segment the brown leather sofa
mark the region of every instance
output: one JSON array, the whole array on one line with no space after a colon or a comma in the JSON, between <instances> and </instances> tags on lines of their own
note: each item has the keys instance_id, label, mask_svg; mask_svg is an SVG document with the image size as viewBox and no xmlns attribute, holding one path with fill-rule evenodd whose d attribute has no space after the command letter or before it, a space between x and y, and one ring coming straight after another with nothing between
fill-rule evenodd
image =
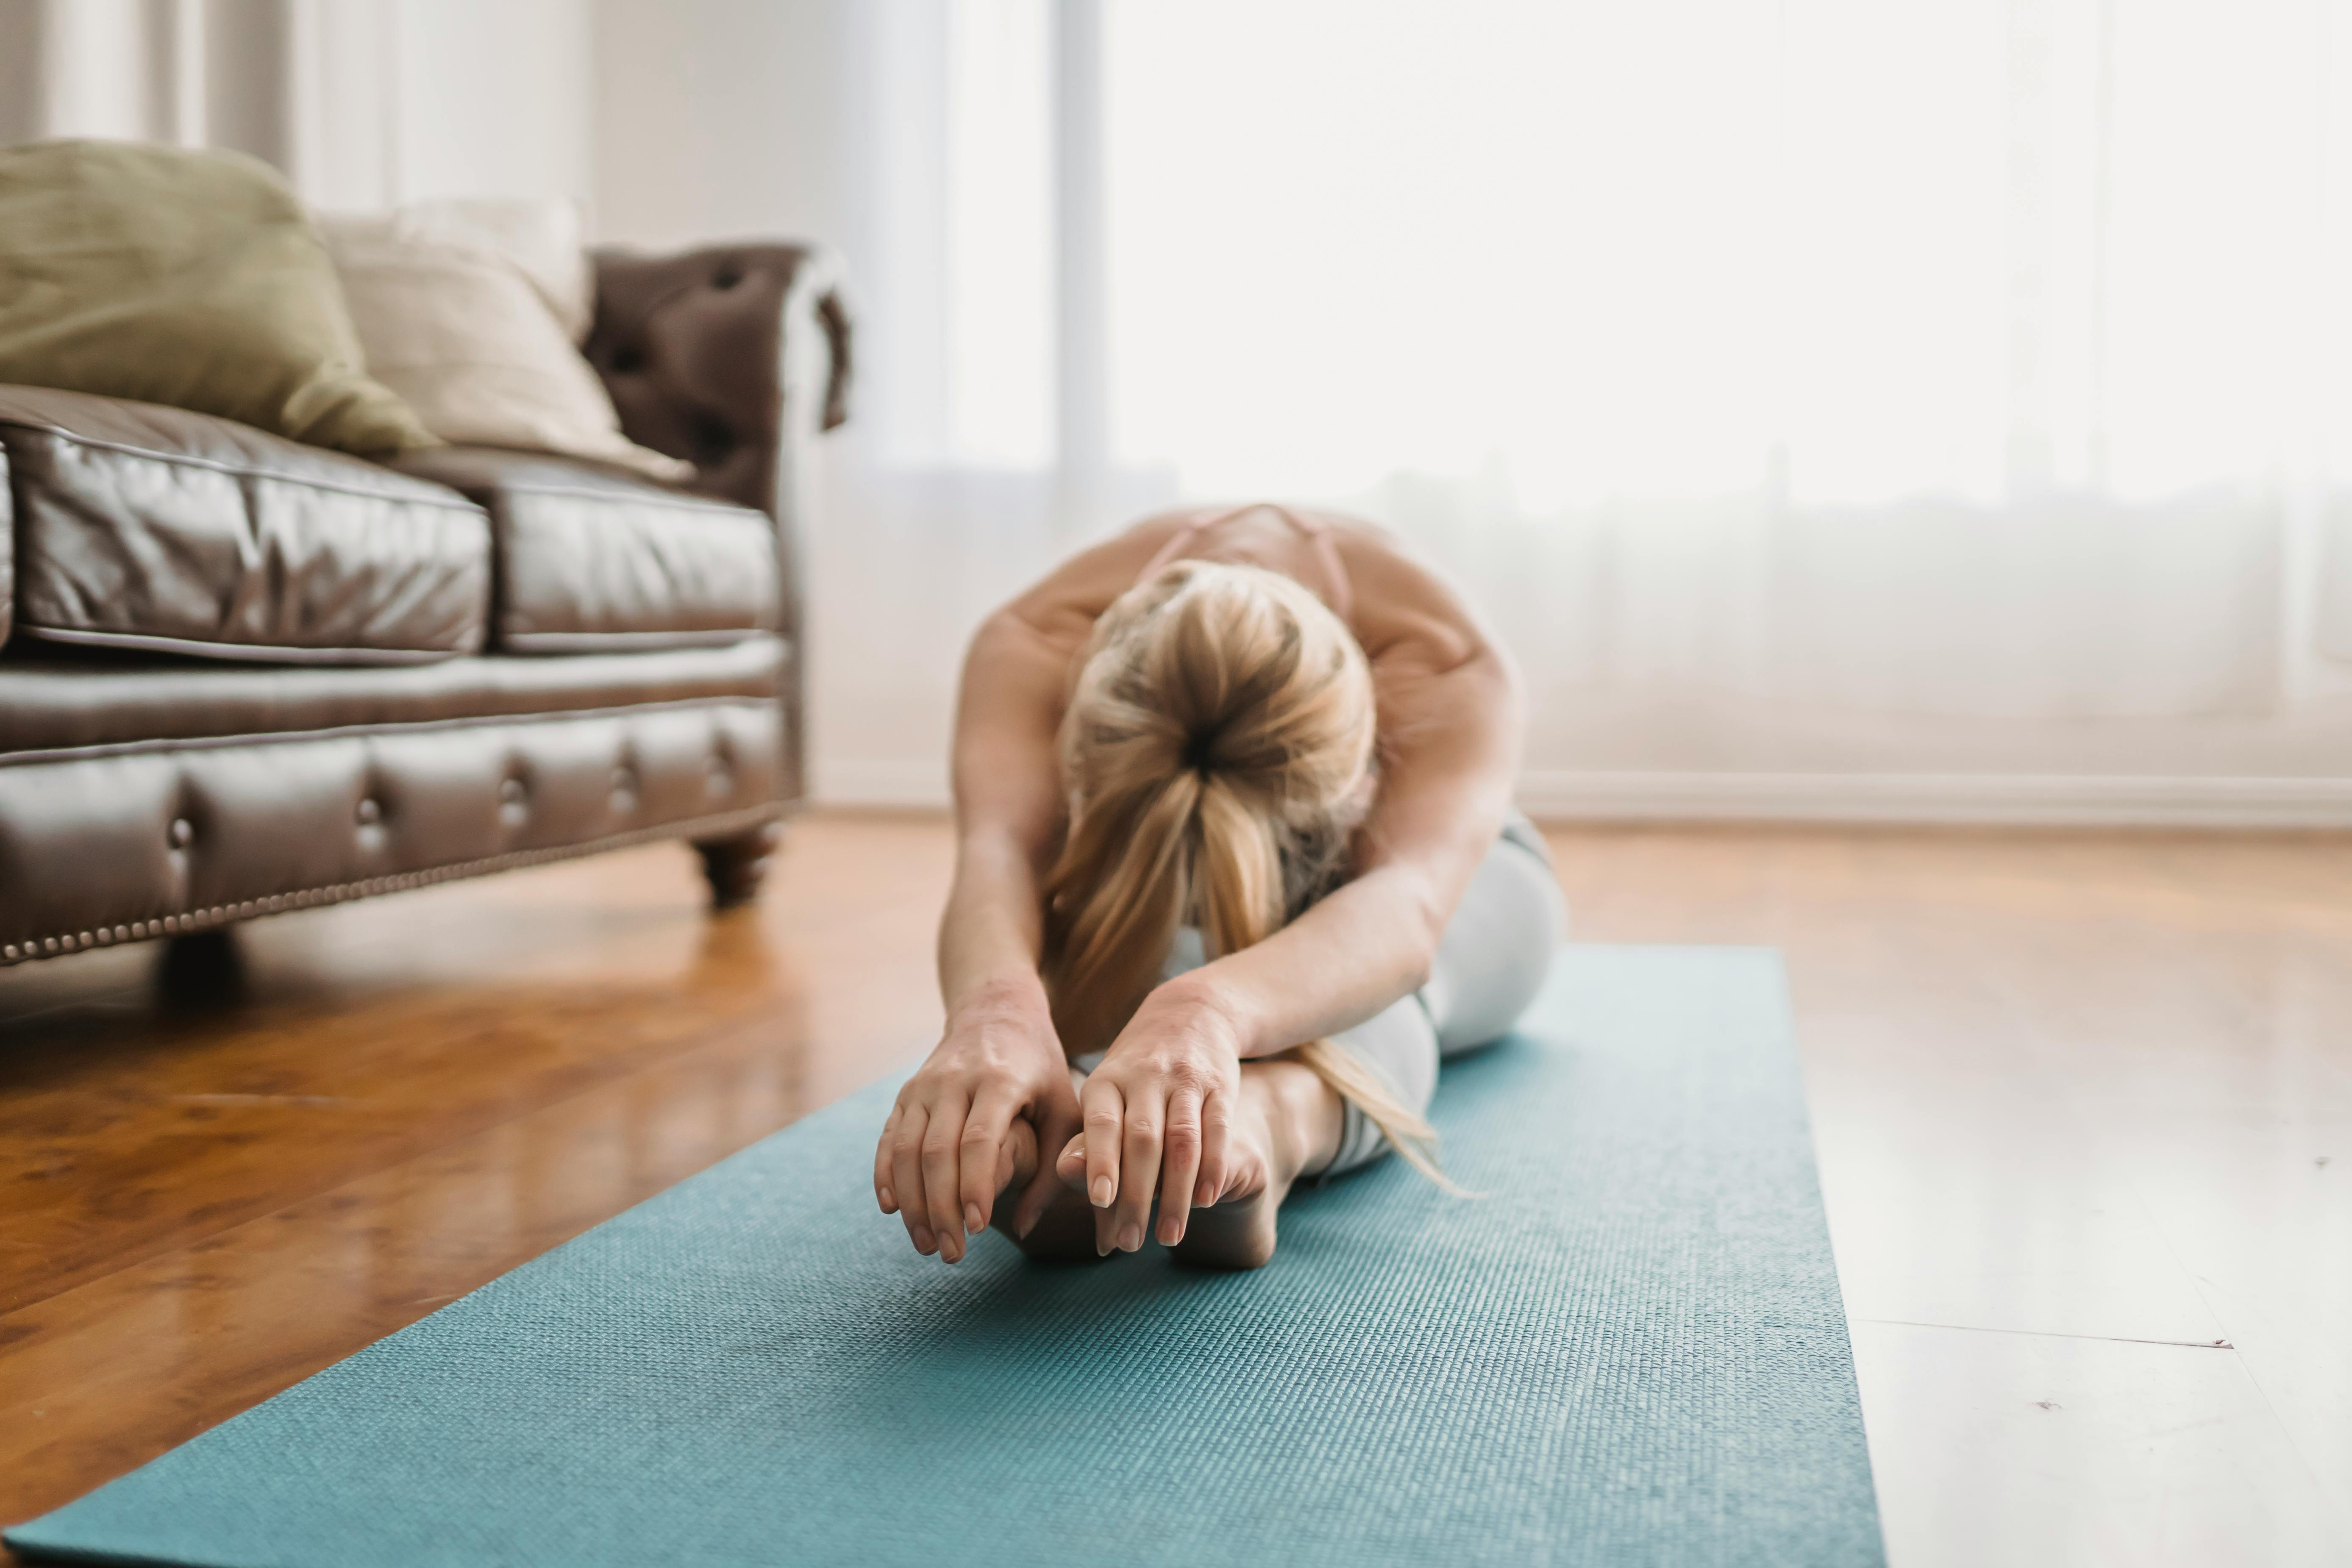
<instances>
[{"instance_id":1,"label":"brown leather sofa","mask_svg":"<svg viewBox=\"0 0 2352 1568\"><path fill-rule=\"evenodd\" d=\"M189 412L25 386L0 390L0 964L161 936L667 837L696 843L719 903L750 898L782 816L803 796L799 467L813 437L845 418L849 329L828 258L803 247L732 246L667 258L599 255L597 318L587 349L634 440L698 465L691 494L558 457L458 447L415 454L387 468Z\"/></svg>"}]
</instances>

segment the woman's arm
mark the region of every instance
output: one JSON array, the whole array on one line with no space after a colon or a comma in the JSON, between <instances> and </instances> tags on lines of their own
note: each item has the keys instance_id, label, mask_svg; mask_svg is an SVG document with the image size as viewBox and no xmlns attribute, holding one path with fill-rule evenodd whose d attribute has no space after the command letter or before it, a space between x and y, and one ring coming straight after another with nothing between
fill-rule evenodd
<instances>
[{"instance_id":1,"label":"woman's arm","mask_svg":"<svg viewBox=\"0 0 2352 1568\"><path fill-rule=\"evenodd\" d=\"M1509 660L1444 588L1392 554L1385 558L1403 581L1372 579L1387 607L1365 630L1387 742L1377 805L1359 841L1357 876L1267 940L1164 983L1148 997L1085 1086L1086 1189L1098 1211L1097 1233L1127 1247L1146 1233L1156 1191L1162 1242L1181 1237L1190 1207L1219 1201L1223 1175L1213 1084L1239 1058L1271 1055L1362 1022L1424 982L1447 921L1499 832L1510 802L1523 727L1517 675Z\"/></svg>"},{"instance_id":2,"label":"woman's arm","mask_svg":"<svg viewBox=\"0 0 2352 1568\"><path fill-rule=\"evenodd\" d=\"M1521 731L1516 675L1498 650L1484 647L1468 660L1445 669L1391 668L1381 672L1384 704L1396 693L1412 717L1394 735L1378 801L1360 841L1357 875L1267 940L1164 984L1171 1004L1211 1006L1232 1020L1243 1058L1268 1056L1359 1024L1424 983L1446 923L1501 829L1511 798Z\"/></svg>"},{"instance_id":3,"label":"woman's arm","mask_svg":"<svg viewBox=\"0 0 2352 1568\"><path fill-rule=\"evenodd\" d=\"M1062 810L1055 731L1071 652L1066 638L1040 626L1017 604L991 616L977 634L965 661L951 760L959 835L955 879L940 930L938 958L947 1021L941 1042L901 1091L877 1146L875 1180L880 1207L901 1215L917 1250L959 1261L968 1235L985 1228L1012 1171L1016 1121L1026 1121L1043 1149L1056 1150L1076 1131L1078 1110L1038 971L1042 940L1041 880ZM1012 1227L1024 1235L1056 1191L1050 1160L1044 1160L1016 1204Z\"/></svg>"}]
</instances>

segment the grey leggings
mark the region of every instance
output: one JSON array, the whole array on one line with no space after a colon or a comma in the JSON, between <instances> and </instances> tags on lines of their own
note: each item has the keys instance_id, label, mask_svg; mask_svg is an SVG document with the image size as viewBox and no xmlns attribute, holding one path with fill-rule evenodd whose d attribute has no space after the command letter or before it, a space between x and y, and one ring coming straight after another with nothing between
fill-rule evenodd
<instances>
[{"instance_id":1,"label":"grey leggings","mask_svg":"<svg viewBox=\"0 0 2352 1568\"><path fill-rule=\"evenodd\" d=\"M1334 1041L1373 1066L1415 1110L1425 1110L1434 1092L1441 1059L1486 1045L1507 1034L1539 990L1565 927L1565 904L1548 850L1532 824L1516 811L1478 869L1445 930L1426 984L1366 1021L1333 1037ZM1323 1173L1337 1174L1369 1163L1388 1151L1387 1140L1352 1103L1346 1110L1339 1152ZM1170 977L1203 963L1199 932L1188 928L1181 931L1164 973Z\"/></svg>"}]
</instances>

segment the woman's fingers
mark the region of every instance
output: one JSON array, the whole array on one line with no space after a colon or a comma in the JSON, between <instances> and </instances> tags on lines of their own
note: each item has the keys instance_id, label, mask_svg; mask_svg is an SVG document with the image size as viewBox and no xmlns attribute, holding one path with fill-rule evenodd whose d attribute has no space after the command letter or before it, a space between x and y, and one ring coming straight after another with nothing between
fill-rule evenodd
<instances>
[{"instance_id":1,"label":"woman's fingers","mask_svg":"<svg viewBox=\"0 0 2352 1568\"><path fill-rule=\"evenodd\" d=\"M1027 1117L1015 1116L1007 1125L998 1145L997 1163L992 1181L998 1200L1017 1200L1021 1193L1007 1191L1017 1186L1024 1192L1034 1177L1039 1162L1038 1149L1034 1124ZM1003 1224L1006 1220L992 1213L991 1223ZM1017 1209L1011 1217L1015 1221L1017 1233Z\"/></svg>"},{"instance_id":2,"label":"woman's fingers","mask_svg":"<svg viewBox=\"0 0 2352 1568\"><path fill-rule=\"evenodd\" d=\"M919 1102L905 1107L898 1121L891 1153L891 1177L899 1212L915 1249L927 1256L937 1250L937 1239L928 1219L921 1164L922 1140L928 1120L926 1109Z\"/></svg>"},{"instance_id":3,"label":"woman's fingers","mask_svg":"<svg viewBox=\"0 0 2352 1568\"><path fill-rule=\"evenodd\" d=\"M1202 1108L1202 1149L1198 1174L1193 1192L1193 1206L1207 1206L1215 1204L1223 1194L1229 1172L1230 1126L1227 1096L1213 1092L1207 1097Z\"/></svg>"},{"instance_id":4,"label":"woman's fingers","mask_svg":"<svg viewBox=\"0 0 2352 1568\"><path fill-rule=\"evenodd\" d=\"M895 1104L877 1141L874 1175L875 1190L881 1211L887 1215L897 1212L898 1207L892 1174L896 1134L903 1114L903 1107Z\"/></svg>"},{"instance_id":5,"label":"woman's fingers","mask_svg":"<svg viewBox=\"0 0 2352 1568\"><path fill-rule=\"evenodd\" d=\"M1016 1239L1024 1238L1048 1206L1054 1202L1062 1188L1084 1173L1084 1156L1076 1137L1077 1124L1074 1100L1067 1108L1057 1108L1037 1120L1039 1167L1016 1204L1013 1223Z\"/></svg>"},{"instance_id":6,"label":"woman's fingers","mask_svg":"<svg viewBox=\"0 0 2352 1568\"><path fill-rule=\"evenodd\" d=\"M1098 1211L1111 1208L1118 1190L1120 1172L1119 1153L1124 1106L1118 1089L1098 1073L1089 1079L1082 1101L1087 1171L1085 1190L1089 1202Z\"/></svg>"},{"instance_id":7,"label":"woman's fingers","mask_svg":"<svg viewBox=\"0 0 2352 1568\"><path fill-rule=\"evenodd\" d=\"M975 1235L986 1230L997 1194L1002 1152L1016 1106L1011 1096L985 1090L973 1103L963 1123L960 1142L961 1221L964 1231Z\"/></svg>"},{"instance_id":8,"label":"woman's fingers","mask_svg":"<svg viewBox=\"0 0 2352 1568\"><path fill-rule=\"evenodd\" d=\"M925 1213L944 1262L954 1263L963 1256L965 1235L959 1200L959 1166L961 1141L968 1109L960 1093L949 1092L931 1107L919 1148L925 1198Z\"/></svg>"},{"instance_id":9,"label":"woman's fingers","mask_svg":"<svg viewBox=\"0 0 2352 1568\"><path fill-rule=\"evenodd\" d=\"M1095 1212L1095 1226L1098 1255L1107 1255L1118 1244L1115 1206L1122 1175L1120 1139L1125 1121L1125 1103L1120 1089L1099 1071L1089 1078L1082 1099L1086 1171L1084 1190Z\"/></svg>"},{"instance_id":10,"label":"woman's fingers","mask_svg":"<svg viewBox=\"0 0 2352 1568\"><path fill-rule=\"evenodd\" d=\"M1173 1247L1183 1238L1200 1164L1202 1141L1202 1106L1198 1097L1181 1089L1168 1100L1160 1184L1160 1211L1158 1237L1161 1244Z\"/></svg>"},{"instance_id":11,"label":"woman's fingers","mask_svg":"<svg viewBox=\"0 0 2352 1568\"><path fill-rule=\"evenodd\" d=\"M1165 1103L1160 1097L1157 1085L1147 1085L1126 1100L1114 1240L1120 1251L1138 1251L1148 1235L1153 1194L1160 1173Z\"/></svg>"}]
</instances>

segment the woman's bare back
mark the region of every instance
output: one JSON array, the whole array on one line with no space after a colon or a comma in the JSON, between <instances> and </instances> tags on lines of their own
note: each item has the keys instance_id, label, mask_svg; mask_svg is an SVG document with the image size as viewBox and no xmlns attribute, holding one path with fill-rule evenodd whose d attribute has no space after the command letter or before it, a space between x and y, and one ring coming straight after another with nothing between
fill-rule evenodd
<instances>
[{"instance_id":1,"label":"woman's bare back","mask_svg":"<svg viewBox=\"0 0 2352 1568\"><path fill-rule=\"evenodd\" d=\"M1262 504L1244 508L1193 509L1152 516L1068 560L1009 606L1075 661L1100 616L1143 576L1173 561L1199 560L1258 566L1297 580L1342 616L1370 661L1379 695L1383 736L1412 730L1435 692L1433 680L1493 652L1493 643L1466 605L1442 581L1370 522L1339 514Z\"/></svg>"}]
</instances>

